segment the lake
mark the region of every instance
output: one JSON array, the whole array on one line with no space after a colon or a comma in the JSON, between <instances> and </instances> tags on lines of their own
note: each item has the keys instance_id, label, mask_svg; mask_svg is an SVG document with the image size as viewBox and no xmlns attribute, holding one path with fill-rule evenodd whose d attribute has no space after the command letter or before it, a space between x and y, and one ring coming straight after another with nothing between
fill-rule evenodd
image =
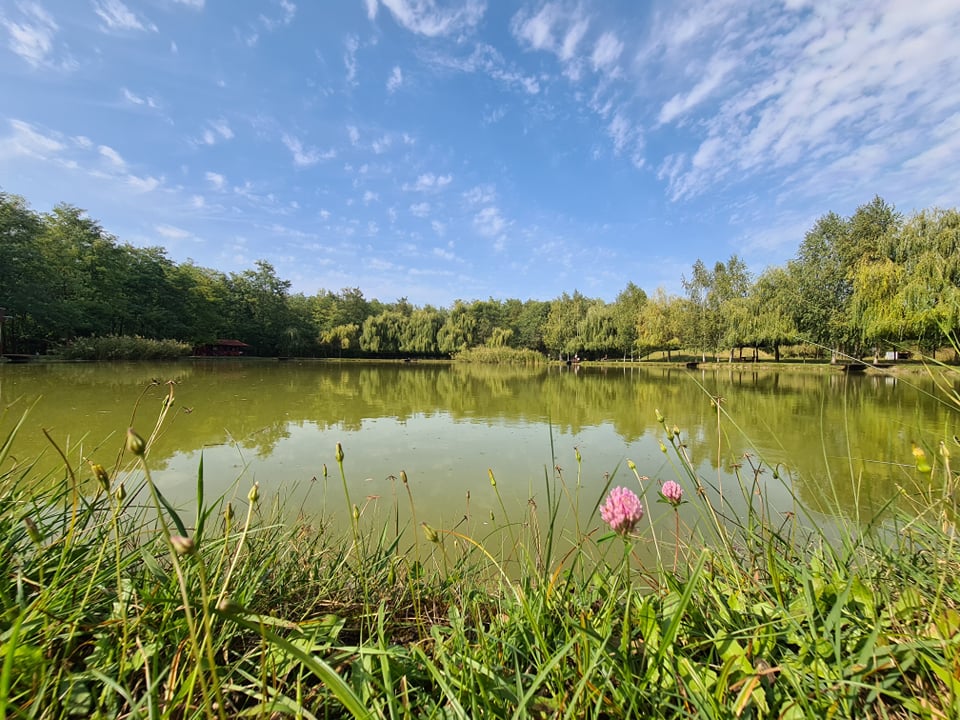
<instances>
[{"instance_id":1,"label":"lake","mask_svg":"<svg viewBox=\"0 0 960 720\"><path fill-rule=\"evenodd\" d=\"M214 359L160 364L72 364L38 363L0 365L0 430L5 436L27 408L31 409L2 471L36 461L33 482L63 482L63 465L41 430L45 428L87 480L91 476L84 457L112 469L130 423L145 437L152 431L169 381L174 382L175 403L149 458L158 485L180 505L191 503L202 453L208 498L221 494L243 498L256 480L265 499L282 498L288 510L341 516L346 507L334 454L336 443L342 443L351 500L373 514L398 504L406 517L406 493L395 478L406 471L418 518L438 527L453 527L462 517L483 518L502 511L490 487L488 469L494 472L506 505L522 515L529 499L543 503L547 476L554 482L555 466L568 487L578 487L577 448L582 457L578 480L587 513L613 473L613 483L638 488L625 460L635 461L639 473L652 479L646 503L656 515L669 510L654 503L656 482L672 479L693 490L659 443L667 437L655 414L659 408L671 429L676 424L699 473L715 494L725 490L736 513L740 494L734 463L746 482L762 459L761 489L773 512L794 512L793 494L818 513L865 519L918 477L911 451L914 442L934 452L939 441L957 434L957 412L928 375L847 375L830 368L797 368L782 372L726 366L701 370L631 364L533 369L438 363L380 363ZM721 397L719 420L714 398Z\"/></svg>"}]
</instances>

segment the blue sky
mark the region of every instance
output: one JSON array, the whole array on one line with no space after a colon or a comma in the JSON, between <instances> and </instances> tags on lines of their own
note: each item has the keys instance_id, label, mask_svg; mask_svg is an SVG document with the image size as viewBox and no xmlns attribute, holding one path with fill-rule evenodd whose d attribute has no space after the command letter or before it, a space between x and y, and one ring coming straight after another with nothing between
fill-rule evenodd
<instances>
[{"instance_id":1,"label":"blue sky","mask_svg":"<svg viewBox=\"0 0 960 720\"><path fill-rule=\"evenodd\" d=\"M368 297L447 306L456 298L552 298L572 290L610 300L631 280L651 293L659 285L674 293L698 257L709 264L738 253L754 271L788 260L815 219L831 209L845 215L878 194L905 212L932 206L956 207L960 174L960 4L953 0L659 0L524 2L455 0L0 0L0 189L25 196L38 212L64 201L85 209L123 242L166 247L170 257L233 273L265 258L301 293L358 286Z\"/></svg>"}]
</instances>

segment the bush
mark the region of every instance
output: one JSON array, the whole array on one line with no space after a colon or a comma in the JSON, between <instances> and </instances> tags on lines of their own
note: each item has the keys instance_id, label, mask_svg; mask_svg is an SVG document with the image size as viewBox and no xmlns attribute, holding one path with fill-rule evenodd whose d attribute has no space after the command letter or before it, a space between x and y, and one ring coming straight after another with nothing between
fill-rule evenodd
<instances>
[{"instance_id":1,"label":"bush","mask_svg":"<svg viewBox=\"0 0 960 720\"><path fill-rule=\"evenodd\" d=\"M547 360L541 353L528 349L519 349L508 347L496 347L484 345L466 349L454 355L453 360L460 362L466 362L496 364L534 365L544 364Z\"/></svg>"},{"instance_id":2,"label":"bush","mask_svg":"<svg viewBox=\"0 0 960 720\"><path fill-rule=\"evenodd\" d=\"M134 336L106 336L96 337L78 338L62 349L62 356L69 360L117 361L144 360L167 360L190 355L192 349L190 345L176 340L165 339L159 340Z\"/></svg>"}]
</instances>

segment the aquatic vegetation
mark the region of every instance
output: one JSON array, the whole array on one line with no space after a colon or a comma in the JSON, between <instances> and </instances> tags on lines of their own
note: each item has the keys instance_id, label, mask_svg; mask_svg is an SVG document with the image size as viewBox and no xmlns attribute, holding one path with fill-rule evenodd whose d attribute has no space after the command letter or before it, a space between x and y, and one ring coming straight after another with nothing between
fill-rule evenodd
<instances>
[{"instance_id":1,"label":"aquatic vegetation","mask_svg":"<svg viewBox=\"0 0 960 720\"><path fill-rule=\"evenodd\" d=\"M525 507L513 507L499 493L511 480L486 470L498 516L479 518L467 508L457 524L416 516L416 497L405 470L397 473L414 522L403 527L396 508L361 502L352 478L353 454L341 445L318 452L318 486L327 487L326 462L336 462L347 512L291 520L261 485L245 483L222 497L207 498L202 460L197 473L195 506L176 508L152 481L150 451L161 435L175 387L171 383L151 433L128 432L122 442L87 448L81 460L54 443L64 461L61 483L35 477L15 460L16 429L0 443L0 658L0 715L5 717L270 718L568 717L573 718L696 717L716 718L955 717L960 706L960 554L956 529L957 480L949 463L951 438L918 469L906 460L902 502L866 525L826 532L798 502L791 515L772 514L766 500L770 487L789 487L789 469L752 456L737 458L736 474L747 511L735 515L729 497L698 474L685 434L657 412L669 479L649 480L631 460L626 481L611 469L599 497L585 495L584 475L601 476L604 460L571 450L577 477L567 480L557 459ZM660 560L660 543L674 548L672 566ZM572 512L579 518L572 537L561 520ZM657 492L662 503L643 508L646 491Z\"/></svg>"}]
</instances>

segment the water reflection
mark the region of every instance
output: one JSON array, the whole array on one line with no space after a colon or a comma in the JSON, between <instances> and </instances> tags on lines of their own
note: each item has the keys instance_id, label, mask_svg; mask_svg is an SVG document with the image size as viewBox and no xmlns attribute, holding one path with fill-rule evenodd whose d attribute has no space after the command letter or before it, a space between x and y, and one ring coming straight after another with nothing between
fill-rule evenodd
<instances>
[{"instance_id":1,"label":"water reflection","mask_svg":"<svg viewBox=\"0 0 960 720\"><path fill-rule=\"evenodd\" d=\"M238 477L244 491L256 479L268 493L295 486L307 510L340 507L335 484L324 491L322 466L334 469L333 450L337 441L346 449L349 480L357 497L378 496L385 503L396 493L394 477L406 469L421 513L452 519L463 514L468 490L473 513L496 511L486 472L491 467L513 502L522 507L559 465L568 479L577 477L573 446L583 453L582 484L588 494L602 490L606 473L618 472L617 482L635 483L621 463L628 457L650 478L682 480L658 445L663 433L654 413L657 407L678 427L702 476L717 487L735 488L734 465L764 462L794 480L792 491L816 510L869 514L889 500L901 485L915 482L910 442L931 446L957 432L956 414L930 379L846 375L830 370L779 373L745 370L620 366L530 370L476 365L292 363L244 360L214 360L155 365L0 365L0 402L6 409L0 423L4 437L26 408L32 408L4 468L39 458L39 467L63 474L41 428L46 428L77 464L87 456L109 467L131 422L145 435L154 423L168 381L176 382L174 411L150 459L167 491L188 503L202 451L210 491L226 492ZM790 509L792 493L767 471L761 476L776 507ZM133 420L134 406L147 386Z\"/></svg>"}]
</instances>

